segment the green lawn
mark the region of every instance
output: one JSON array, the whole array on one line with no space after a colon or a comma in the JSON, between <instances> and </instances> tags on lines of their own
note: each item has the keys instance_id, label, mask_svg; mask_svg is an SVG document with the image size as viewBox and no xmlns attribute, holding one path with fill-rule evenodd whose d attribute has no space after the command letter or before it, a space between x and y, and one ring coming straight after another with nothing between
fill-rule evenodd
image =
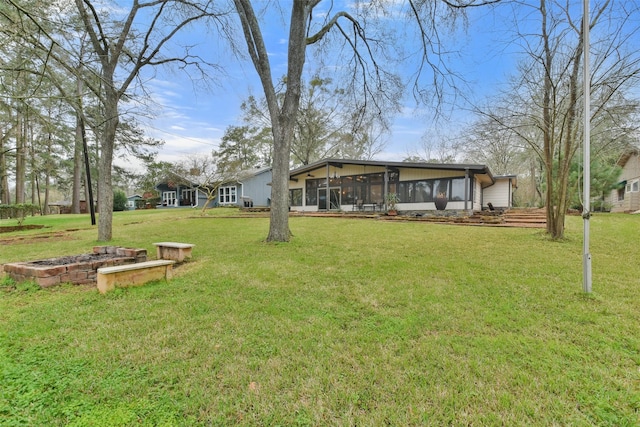
<instances>
[{"instance_id":1,"label":"green lawn","mask_svg":"<svg viewBox=\"0 0 640 427\"><path fill-rule=\"evenodd\" d=\"M229 218L227 208L205 217L186 209L114 213L114 244L146 248L154 258L153 242L170 240L196 244L193 260L175 269L174 279L100 295L94 287L65 285L44 290L0 278L0 425L128 426L221 425L398 425L594 425L631 426L640 425L640 264L638 260L640 216L601 214L592 218L593 295L582 294L582 219L576 216L567 219L567 240L559 242L548 241L540 230L440 225L427 223L325 218L291 218L292 243L267 245L268 218ZM45 224L50 228L0 235L0 263L90 252L98 233L86 215L27 218L26 224ZM0 225L15 225L5 219Z\"/></svg>"}]
</instances>

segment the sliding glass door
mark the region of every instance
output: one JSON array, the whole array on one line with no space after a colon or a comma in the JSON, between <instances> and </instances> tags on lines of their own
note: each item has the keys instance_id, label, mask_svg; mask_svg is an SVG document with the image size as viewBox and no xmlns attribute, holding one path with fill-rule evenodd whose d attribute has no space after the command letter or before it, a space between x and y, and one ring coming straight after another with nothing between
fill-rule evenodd
<instances>
[{"instance_id":1,"label":"sliding glass door","mask_svg":"<svg viewBox=\"0 0 640 427\"><path fill-rule=\"evenodd\" d=\"M327 201L327 193L325 188L318 189L318 210L340 210L340 187L334 187L329 189L329 198Z\"/></svg>"}]
</instances>

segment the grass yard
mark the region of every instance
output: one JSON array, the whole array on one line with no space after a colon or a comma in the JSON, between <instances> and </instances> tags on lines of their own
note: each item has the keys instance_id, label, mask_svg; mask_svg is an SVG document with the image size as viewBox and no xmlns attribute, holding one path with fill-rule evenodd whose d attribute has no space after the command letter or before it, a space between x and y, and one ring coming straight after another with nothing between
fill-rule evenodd
<instances>
[{"instance_id":1,"label":"grass yard","mask_svg":"<svg viewBox=\"0 0 640 427\"><path fill-rule=\"evenodd\" d=\"M290 244L265 244L268 218L230 218L225 208L204 217L188 209L114 213L114 245L146 248L154 259L156 240L195 243L193 260L175 269L174 279L100 295L94 287L65 285L42 290L31 284L15 284L0 275L0 425L128 426L261 425L407 426L412 425L505 425L640 426L640 266L638 262L640 215L596 215L591 222L594 293L588 297L582 293L582 219L568 217L566 241L552 242L535 229L449 226L429 223L302 217L290 219L294 238ZM45 224L49 228L0 235L0 263L90 252L98 233L86 215L28 218L25 224Z\"/></svg>"}]
</instances>

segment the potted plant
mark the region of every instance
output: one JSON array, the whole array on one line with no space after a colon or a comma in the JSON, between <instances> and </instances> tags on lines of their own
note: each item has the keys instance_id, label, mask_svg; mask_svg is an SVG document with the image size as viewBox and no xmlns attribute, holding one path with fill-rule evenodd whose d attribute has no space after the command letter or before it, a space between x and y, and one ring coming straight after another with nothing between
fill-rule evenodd
<instances>
[{"instance_id":1,"label":"potted plant","mask_svg":"<svg viewBox=\"0 0 640 427\"><path fill-rule=\"evenodd\" d=\"M387 193L385 200L387 208L387 214L392 216L397 215L397 205L400 201L399 196L395 193Z\"/></svg>"},{"instance_id":2,"label":"potted plant","mask_svg":"<svg viewBox=\"0 0 640 427\"><path fill-rule=\"evenodd\" d=\"M437 210L445 210L445 209L447 205L448 199L445 192L441 191L441 193L440 191L434 201Z\"/></svg>"}]
</instances>

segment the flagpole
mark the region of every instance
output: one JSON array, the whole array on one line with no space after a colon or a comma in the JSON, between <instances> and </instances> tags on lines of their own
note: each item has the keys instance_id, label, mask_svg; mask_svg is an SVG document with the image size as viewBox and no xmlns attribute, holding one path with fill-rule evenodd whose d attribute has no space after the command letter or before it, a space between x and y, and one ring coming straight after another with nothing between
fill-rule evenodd
<instances>
[{"instance_id":1,"label":"flagpole","mask_svg":"<svg viewBox=\"0 0 640 427\"><path fill-rule=\"evenodd\" d=\"M583 0L583 25L584 47L584 73L583 77L584 89L583 93L584 105L584 129L583 158L583 262L583 291L586 293L591 293L592 287L592 276L590 247L590 206L591 202L590 189L590 181L591 177L590 166L590 91L589 51L590 49L589 30L589 0Z\"/></svg>"}]
</instances>

